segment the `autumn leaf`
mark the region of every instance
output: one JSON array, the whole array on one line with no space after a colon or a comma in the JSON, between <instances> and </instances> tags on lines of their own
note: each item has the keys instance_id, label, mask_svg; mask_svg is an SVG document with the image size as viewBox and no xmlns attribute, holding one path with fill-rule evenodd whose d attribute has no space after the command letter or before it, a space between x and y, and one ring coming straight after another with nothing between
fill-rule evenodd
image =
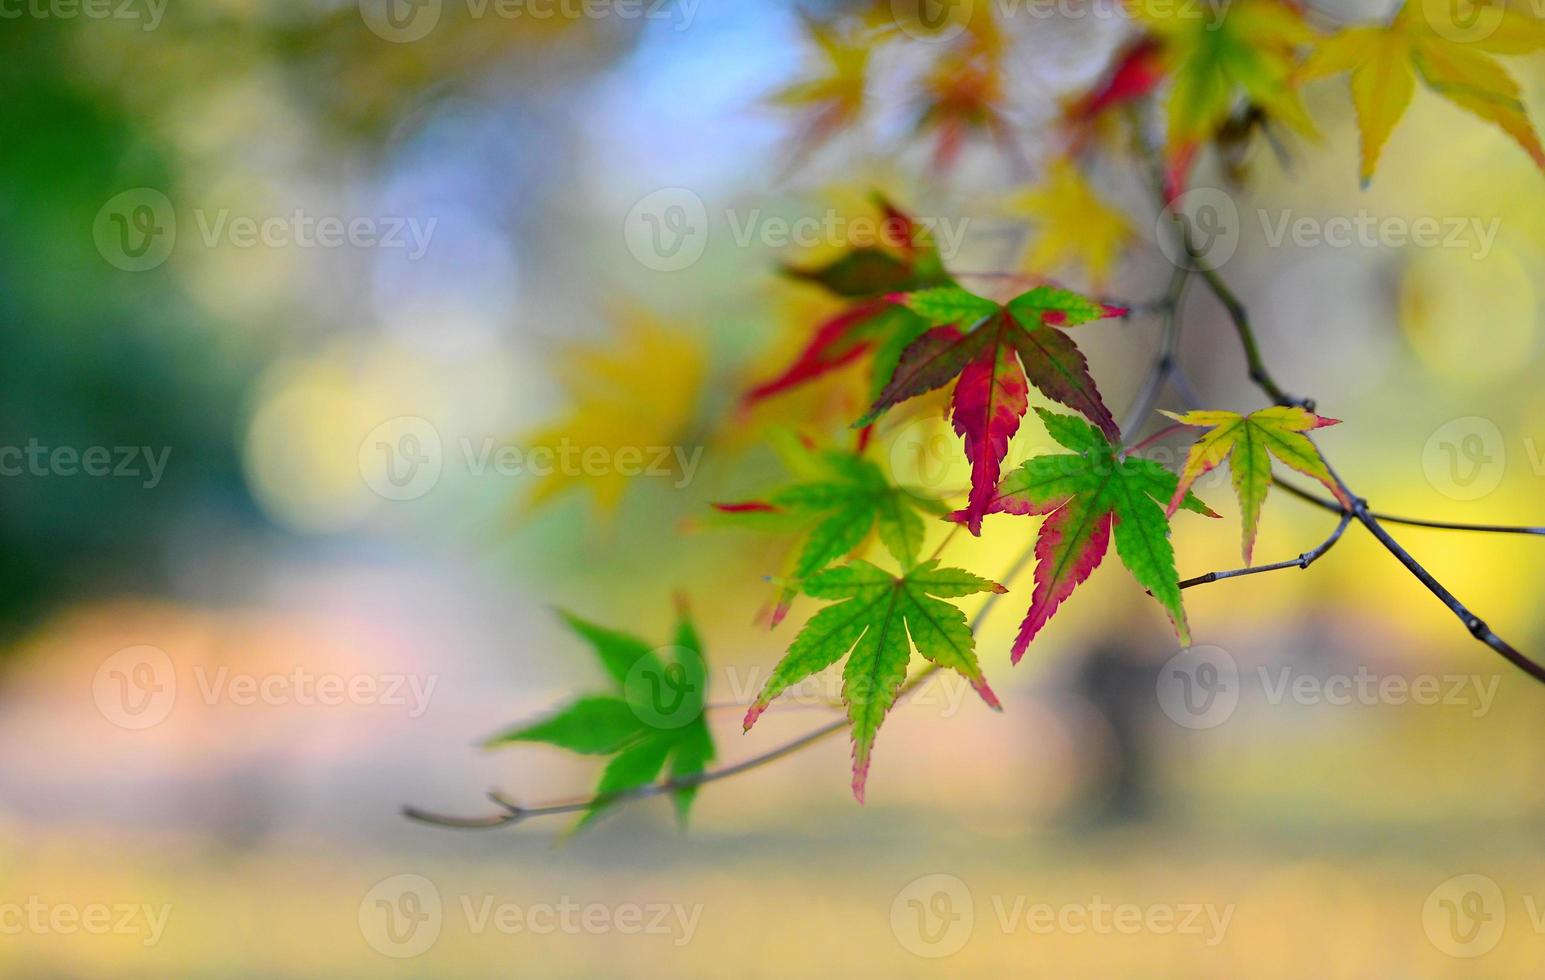
<instances>
[{"instance_id":1,"label":"autumn leaf","mask_svg":"<svg viewBox=\"0 0 1545 980\"><path fill-rule=\"evenodd\" d=\"M745 717L744 726L748 731L773 699L791 686L848 656L843 672L842 700L847 706L853 745L853 793L862 803L875 735L905 682L913 645L926 660L964 676L987 705L1001 707L985 680L976 657L974 637L962 610L944 600L985 592L1005 592L1004 587L959 569L938 567L936 559L914 565L900 578L862 560L816 573L804 582L803 591L812 597L837 601L814 615L797 636Z\"/></svg>"},{"instance_id":2,"label":"autumn leaf","mask_svg":"<svg viewBox=\"0 0 1545 980\"><path fill-rule=\"evenodd\" d=\"M1116 422L1103 402L1084 357L1064 328L1128 312L1053 286L1040 286L1001 305L953 285L909 294L904 302L930 328L902 351L893 373L860 425L868 425L893 406L956 380L953 396L953 423L973 468L966 523L973 534L980 534L981 518L997 484L1003 458L1027 408L1029 383L1053 400L1084 413L1114 440L1120 438Z\"/></svg>"},{"instance_id":3,"label":"autumn leaf","mask_svg":"<svg viewBox=\"0 0 1545 980\"><path fill-rule=\"evenodd\" d=\"M773 104L797 112L800 117L800 134L796 141L795 159L806 156L843 130L854 125L865 108L873 39L866 31L845 28L841 24L825 23L807 15L803 19L805 33L813 46L818 64L815 73L776 92L769 98Z\"/></svg>"},{"instance_id":4,"label":"autumn leaf","mask_svg":"<svg viewBox=\"0 0 1545 980\"><path fill-rule=\"evenodd\" d=\"M1228 121L1242 98L1256 104L1269 116L1309 135L1315 130L1295 88L1293 74L1298 50L1312 43L1315 37L1296 10L1275 0L1243 0L1218 6L1169 2L1165 0L1127 0L1131 14L1159 40L1170 85L1166 100L1168 143L1166 150L1166 190L1172 197L1182 191L1191 162L1200 146L1212 140Z\"/></svg>"},{"instance_id":5,"label":"autumn leaf","mask_svg":"<svg viewBox=\"0 0 1545 980\"><path fill-rule=\"evenodd\" d=\"M671 645L660 649L633 635L609 629L564 612L565 623L589 645L612 683L609 692L581 697L546 718L489 737L485 745L492 748L527 743L544 743L581 754L612 756L599 779L594 804L586 810L574 830L581 830L618 801L617 796L654 782L664 771L672 781L704 772L716 752L704 713L708 679L701 641L688 613L681 607ZM672 792L679 822L685 824L698 787L688 785Z\"/></svg>"},{"instance_id":6,"label":"autumn leaf","mask_svg":"<svg viewBox=\"0 0 1545 980\"><path fill-rule=\"evenodd\" d=\"M1227 460L1231 467L1232 481L1240 503L1243 527L1243 555L1246 566L1251 565L1260 514L1272 481L1271 460L1273 456L1290 467L1321 482L1347 507L1352 506L1312 442L1302 434L1317 428L1339 424L1339 420L1321 417L1299 407L1274 406L1243 416L1227 411L1194 411L1183 415L1163 413L1183 425L1209 428L1191 448L1166 513L1171 516L1180 504L1183 496L1198 478Z\"/></svg>"},{"instance_id":7,"label":"autumn leaf","mask_svg":"<svg viewBox=\"0 0 1545 980\"><path fill-rule=\"evenodd\" d=\"M946 506L889 482L877 464L854 453L827 451L810 453L807 465L802 467L809 479L777 489L760 500L715 504L716 523L779 530L795 530L803 534L803 544L792 556L771 625L778 625L804 580L859 548L873 531L901 567L910 567L917 561L926 531L922 515L941 517L949 511Z\"/></svg>"},{"instance_id":8,"label":"autumn leaf","mask_svg":"<svg viewBox=\"0 0 1545 980\"><path fill-rule=\"evenodd\" d=\"M647 452L651 447L680 446L691 424L704 377L702 354L692 337L671 330L637 313L622 322L618 339L606 346L575 348L565 354L557 371L573 403L566 417L520 439L528 454L548 453L551 460L560 461L578 452L606 452L613 461L622 453ZM555 462L534 486L524 505L530 510L573 488L590 489L602 513L614 511L631 478L627 467L568 467Z\"/></svg>"},{"instance_id":9,"label":"autumn leaf","mask_svg":"<svg viewBox=\"0 0 1545 980\"><path fill-rule=\"evenodd\" d=\"M1053 164L1042 182L1009 202L1009 212L1032 219L1036 232L1023 263L1028 272L1042 275L1072 269L1083 270L1093 285L1103 285L1124 247L1133 240L1133 231L1123 214L1106 204L1092 189L1071 161L1063 159Z\"/></svg>"},{"instance_id":10,"label":"autumn leaf","mask_svg":"<svg viewBox=\"0 0 1545 980\"><path fill-rule=\"evenodd\" d=\"M1545 151L1524 105L1518 84L1495 59L1484 53L1517 54L1545 48L1545 31L1537 20L1504 8L1497 30L1471 41L1456 41L1439 32L1434 25L1452 22L1452 14L1434 4L1414 0L1404 6L1388 26L1349 27L1325 41L1303 66L1300 75L1305 80L1348 72L1361 134L1360 180L1365 188L1370 183L1385 143L1405 112L1413 96L1418 75L1429 89L1464 109L1500 127L1528 153L1538 167L1545 169Z\"/></svg>"},{"instance_id":11,"label":"autumn leaf","mask_svg":"<svg viewBox=\"0 0 1545 980\"><path fill-rule=\"evenodd\" d=\"M945 51L922 81L915 130L920 134L934 134L933 168L939 174L951 170L968 138L976 133L988 135L1000 145L1007 145L1011 132L1002 111L1004 91L1002 74L997 57L978 49L968 49L961 51Z\"/></svg>"},{"instance_id":12,"label":"autumn leaf","mask_svg":"<svg viewBox=\"0 0 1545 980\"><path fill-rule=\"evenodd\" d=\"M988 503L987 512L1045 516L1036 540L1035 590L1012 650L1012 662L1018 662L1035 636L1070 595L1102 563L1113 531L1118 554L1137 582L1162 604L1183 643L1190 641L1170 540L1170 523L1164 507L1176 493L1177 477L1154 461L1125 455L1097 428L1078 418L1037 410L1051 437L1073 453L1034 457L1005 477ZM1196 513L1218 517L1189 491L1181 497L1181 506ZM955 515L956 521L969 519L964 510Z\"/></svg>"},{"instance_id":13,"label":"autumn leaf","mask_svg":"<svg viewBox=\"0 0 1545 980\"><path fill-rule=\"evenodd\" d=\"M821 287L824 291L849 301L848 307L817 326L810 340L781 372L747 391L742 402L748 406L806 384L858 360L871 358L871 401L891 375L903 349L925 331L928 326L895 299L895 295L951 282L935 246L919 222L883 198L875 197L875 203L883 217L877 244L856 246L835 259L818 266L784 265L783 272L789 278Z\"/></svg>"}]
</instances>

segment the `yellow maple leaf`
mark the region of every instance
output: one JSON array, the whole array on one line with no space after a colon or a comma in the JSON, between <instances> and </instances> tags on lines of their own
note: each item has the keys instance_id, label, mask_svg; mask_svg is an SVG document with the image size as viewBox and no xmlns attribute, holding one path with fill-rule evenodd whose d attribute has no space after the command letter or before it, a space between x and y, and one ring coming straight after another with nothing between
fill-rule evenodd
<instances>
[{"instance_id":1,"label":"yellow maple leaf","mask_svg":"<svg viewBox=\"0 0 1545 980\"><path fill-rule=\"evenodd\" d=\"M799 155L807 153L857 121L864 109L873 41L868 32L841 25L824 23L806 15L803 20L805 32L817 56L817 66L813 74L774 93L768 100L776 106L799 111L801 134L797 141Z\"/></svg>"},{"instance_id":2,"label":"yellow maple leaf","mask_svg":"<svg viewBox=\"0 0 1545 980\"><path fill-rule=\"evenodd\" d=\"M525 504L530 510L575 487L590 488L600 511L613 512L629 482L645 467L679 465L678 446L688 455L694 447L685 446L704 377L704 357L695 339L633 312L620 320L618 338L609 344L574 348L561 357L556 370L572 401L566 417L521 439L530 473L539 477Z\"/></svg>"},{"instance_id":3,"label":"yellow maple leaf","mask_svg":"<svg viewBox=\"0 0 1545 980\"><path fill-rule=\"evenodd\" d=\"M1133 232L1125 216L1100 198L1069 160L1060 160L1053 164L1043 181L1009 201L1009 211L1033 220L1037 228L1022 263L1026 271L1039 276L1074 267L1086 272L1091 284L1099 286L1105 283L1123 249L1133 239Z\"/></svg>"},{"instance_id":4,"label":"yellow maple leaf","mask_svg":"<svg viewBox=\"0 0 1545 980\"><path fill-rule=\"evenodd\" d=\"M1428 88L1481 118L1496 124L1525 149L1538 166L1545 170L1545 151L1523 105L1519 87L1505 69L1485 52L1508 54L1530 52L1545 46L1545 30L1537 20L1502 6L1490 30L1466 40L1466 20L1454 17L1449 0L1412 0L1389 25L1349 27L1326 40L1305 64L1300 74L1305 80L1348 72L1361 135L1361 181L1365 187L1371 180L1384 145L1410 103L1419 76ZM1477 9L1472 24L1486 13Z\"/></svg>"}]
</instances>

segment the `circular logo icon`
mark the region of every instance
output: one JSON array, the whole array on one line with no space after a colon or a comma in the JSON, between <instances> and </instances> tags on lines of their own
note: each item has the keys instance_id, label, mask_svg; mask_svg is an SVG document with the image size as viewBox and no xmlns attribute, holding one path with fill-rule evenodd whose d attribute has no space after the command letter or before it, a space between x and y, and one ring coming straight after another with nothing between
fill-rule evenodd
<instances>
[{"instance_id":1,"label":"circular logo icon","mask_svg":"<svg viewBox=\"0 0 1545 980\"><path fill-rule=\"evenodd\" d=\"M1165 207L1156 222L1155 235L1161 250L1171 263L1180 266L1191 265L1209 271L1219 268L1231 259L1238 247L1241 236L1241 222L1238 209L1230 195L1217 188L1194 188L1178 196Z\"/></svg>"},{"instance_id":2,"label":"circular logo icon","mask_svg":"<svg viewBox=\"0 0 1545 980\"><path fill-rule=\"evenodd\" d=\"M1161 709L1175 723L1190 729L1208 729L1223 724L1231 717L1238 705L1241 685L1237 663L1228 652L1216 646L1193 646L1178 653L1163 665L1156 682L1156 693Z\"/></svg>"},{"instance_id":3,"label":"circular logo icon","mask_svg":"<svg viewBox=\"0 0 1545 980\"><path fill-rule=\"evenodd\" d=\"M155 726L167 718L176 702L177 680L174 665L166 652L154 646L140 645L119 650L107 659L96 671L93 681L93 699L99 711L113 724L125 729L140 730Z\"/></svg>"},{"instance_id":4,"label":"circular logo icon","mask_svg":"<svg viewBox=\"0 0 1545 980\"><path fill-rule=\"evenodd\" d=\"M360 15L369 30L382 39L394 43L408 43L422 39L430 33L438 23L442 12L443 0L359 0Z\"/></svg>"},{"instance_id":5,"label":"circular logo icon","mask_svg":"<svg viewBox=\"0 0 1545 980\"><path fill-rule=\"evenodd\" d=\"M1506 446L1501 430L1492 420L1480 417L1464 417L1446 423L1433 432L1424 445L1422 460L1423 472L1430 485L1439 492L1457 501L1473 501L1491 494L1501 483L1506 467Z\"/></svg>"},{"instance_id":6,"label":"circular logo icon","mask_svg":"<svg viewBox=\"0 0 1545 980\"><path fill-rule=\"evenodd\" d=\"M1448 40L1461 43L1474 43L1488 38L1500 28L1506 12L1503 3L1490 0L1415 0L1423 20L1433 32Z\"/></svg>"},{"instance_id":7,"label":"circular logo icon","mask_svg":"<svg viewBox=\"0 0 1545 980\"><path fill-rule=\"evenodd\" d=\"M974 903L968 887L959 877L937 872L917 878L901 889L893 901L890 913L892 931L901 946L914 955L926 958L941 958L954 954L964 947L971 937L974 925Z\"/></svg>"},{"instance_id":8,"label":"circular logo icon","mask_svg":"<svg viewBox=\"0 0 1545 980\"><path fill-rule=\"evenodd\" d=\"M364 482L376 493L387 500L402 501L418 499L430 492L437 484L443 470L443 455L440 437L435 427L425 419L413 416L401 416L378 425L366 436L359 449L358 461Z\"/></svg>"},{"instance_id":9,"label":"circular logo icon","mask_svg":"<svg viewBox=\"0 0 1545 980\"><path fill-rule=\"evenodd\" d=\"M124 271L139 272L156 268L166 261L173 249L176 237L176 216L171 202L166 195L156 189L140 187L121 192L109 200L98 212L93 223L93 238L99 254L112 265Z\"/></svg>"},{"instance_id":10,"label":"circular logo icon","mask_svg":"<svg viewBox=\"0 0 1545 980\"><path fill-rule=\"evenodd\" d=\"M652 657L639 657L624 679L625 698L641 721L655 729L676 729L686 725L701 716L706 693L707 673L706 664L700 654L688 647L670 646L657 649Z\"/></svg>"},{"instance_id":11,"label":"circular logo icon","mask_svg":"<svg viewBox=\"0 0 1545 980\"><path fill-rule=\"evenodd\" d=\"M889 0L893 20L902 31L916 40L934 43L946 43L960 36L970 26L975 0Z\"/></svg>"},{"instance_id":12,"label":"circular logo icon","mask_svg":"<svg viewBox=\"0 0 1545 980\"><path fill-rule=\"evenodd\" d=\"M681 271L695 264L705 252L709 235L708 213L703 200L693 191L683 188L665 188L647 195L632 207L623 223L626 246L636 260L649 269L662 272Z\"/></svg>"},{"instance_id":13,"label":"circular logo icon","mask_svg":"<svg viewBox=\"0 0 1545 980\"><path fill-rule=\"evenodd\" d=\"M419 956L433 946L440 933L443 919L442 900L437 888L429 879L417 874L399 874L380 881L365 894L359 906L358 921L362 935L369 946L382 955L401 959Z\"/></svg>"},{"instance_id":14,"label":"circular logo icon","mask_svg":"<svg viewBox=\"0 0 1545 980\"><path fill-rule=\"evenodd\" d=\"M920 496L936 498L952 490L969 486L971 482L971 469L959 442L942 419L925 417L909 422L889 437L889 453L892 472L898 485Z\"/></svg>"},{"instance_id":15,"label":"circular logo icon","mask_svg":"<svg viewBox=\"0 0 1545 980\"><path fill-rule=\"evenodd\" d=\"M1481 956L1492 950L1500 940L1504 931L1506 919L1505 901L1501 889L1493 879L1481 874L1463 874L1448 879L1436 887L1427 897L1422 910L1423 929L1430 942L1443 953L1456 958L1473 958Z\"/></svg>"}]
</instances>

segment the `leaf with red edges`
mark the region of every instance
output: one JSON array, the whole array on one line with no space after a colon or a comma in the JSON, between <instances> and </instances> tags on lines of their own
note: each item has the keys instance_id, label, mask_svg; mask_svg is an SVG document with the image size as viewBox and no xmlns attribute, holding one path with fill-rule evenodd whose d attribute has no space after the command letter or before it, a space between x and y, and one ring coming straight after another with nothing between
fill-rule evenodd
<instances>
[{"instance_id":1,"label":"leaf with red edges","mask_svg":"<svg viewBox=\"0 0 1545 980\"><path fill-rule=\"evenodd\" d=\"M1037 535L1035 585L1032 600L1011 652L1016 663L1056 611L1101 562L1114 535L1118 555L1137 581L1162 604L1182 641L1189 642L1189 633L1182 604L1164 504L1176 493L1177 477L1150 460L1123 455L1101 430L1077 418L1037 410L1049 433L1072 453L1034 457L1003 478L985 511L1046 517ZM1179 501L1186 509L1209 516L1218 516L1192 494L1182 491ZM960 510L952 519L968 523L972 514Z\"/></svg>"},{"instance_id":2,"label":"leaf with red edges","mask_svg":"<svg viewBox=\"0 0 1545 980\"><path fill-rule=\"evenodd\" d=\"M859 425L869 425L892 406L955 381L952 417L973 469L966 523L973 534L979 534L981 521L996 488L1008 444L1028 406L1028 385L1033 385L1048 398L1079 411L1096 423L1111 441L1119 441L1118 425L1104 404L1083 355L1063 329L1104 318L1123 315L1128 311L1062 289L1044 285L1000 304L953 285L915 292L904 298L908 307L925 321L936 325L904 350L891 377Z\"/></svg>"}]
</instances>

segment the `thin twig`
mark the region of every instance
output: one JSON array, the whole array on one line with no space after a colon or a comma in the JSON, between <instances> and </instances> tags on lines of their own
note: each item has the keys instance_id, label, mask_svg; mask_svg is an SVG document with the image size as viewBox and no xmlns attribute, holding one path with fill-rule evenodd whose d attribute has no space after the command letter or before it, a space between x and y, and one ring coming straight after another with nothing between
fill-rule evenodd
<instances>
[{"instance_id":1,"label":"thin twig","mask_svg":"<svg viewBox=\"0 0 1545 980\"><path fill-rule=\"evenodd\" d=\"M1177 355L1181 322L1179 310L1192 274L1191 268L1177 267L1163 296L1156 306L1164 319L1159 348L1149 373L1121 428L1121 432L1128 437L1137 431L1155 408L1165 383L1175 375L1178 363Z\"/></svg>"},{"instance_id":2,"label":"thin twig","mask_svg":"<svg viewBox=\"0 0 1545 980\"><path fill-rule=\"evenodd\" d=\"M490 792L489 798L505 812L479 817L448 816L409 806L402 808L403 816L423 823L455 829L491 829L508 826L533 817L583 812L598 805L645 799L722 780L769 764L826 739L848 728L847 718L838 718L768 751L735 764L687 776L676 777L607 796L592 796L527 807L496 791ZM935 664L930 664L904 683L896 698L898 704L941 669ZM989 594L970 622L969 627L975 634L1000 599L1001 593L994 592ZM1016 577L1035 555L1032 546L1023 552L1002 578L1003 585Z\"/></svg>"},{"instance_id":3,"label":"thin twig","mask_svg":"<svg viewBox=\"0 0 1545 980\"><path fill-rule=\"evenodd\" d=\"M1371 516L1382 523L1397 524L1422 528L1480 533L1517 534L1524 535L1545 536L1545 527L1536 526L1487 524L1441 521L1392 515L1377 511L1370 511ZM1316 495L1280 478L1274 478L1274 484L1290 494L1324 509L1338 513L1347 513L1346 509L1336 500Z\"/></svg>"},{"instance_id":4,"label":"thin twig","mask_svg":"<svg viewBox=\"0 0 1545 980\"><path fill-rule=\"evenodd\" d=\"M1293 559L1266 565L1254 566L1224 571L1212 572L1180 582L1178 587L1183 590L1196 586L1233 578L1293 568L1306 569L1318 560L1333 547L1340 539L1352 520L1352 515L1343 513L1337 527L1325 541L1315 548Z\"/></svg>"}]
</instances>

